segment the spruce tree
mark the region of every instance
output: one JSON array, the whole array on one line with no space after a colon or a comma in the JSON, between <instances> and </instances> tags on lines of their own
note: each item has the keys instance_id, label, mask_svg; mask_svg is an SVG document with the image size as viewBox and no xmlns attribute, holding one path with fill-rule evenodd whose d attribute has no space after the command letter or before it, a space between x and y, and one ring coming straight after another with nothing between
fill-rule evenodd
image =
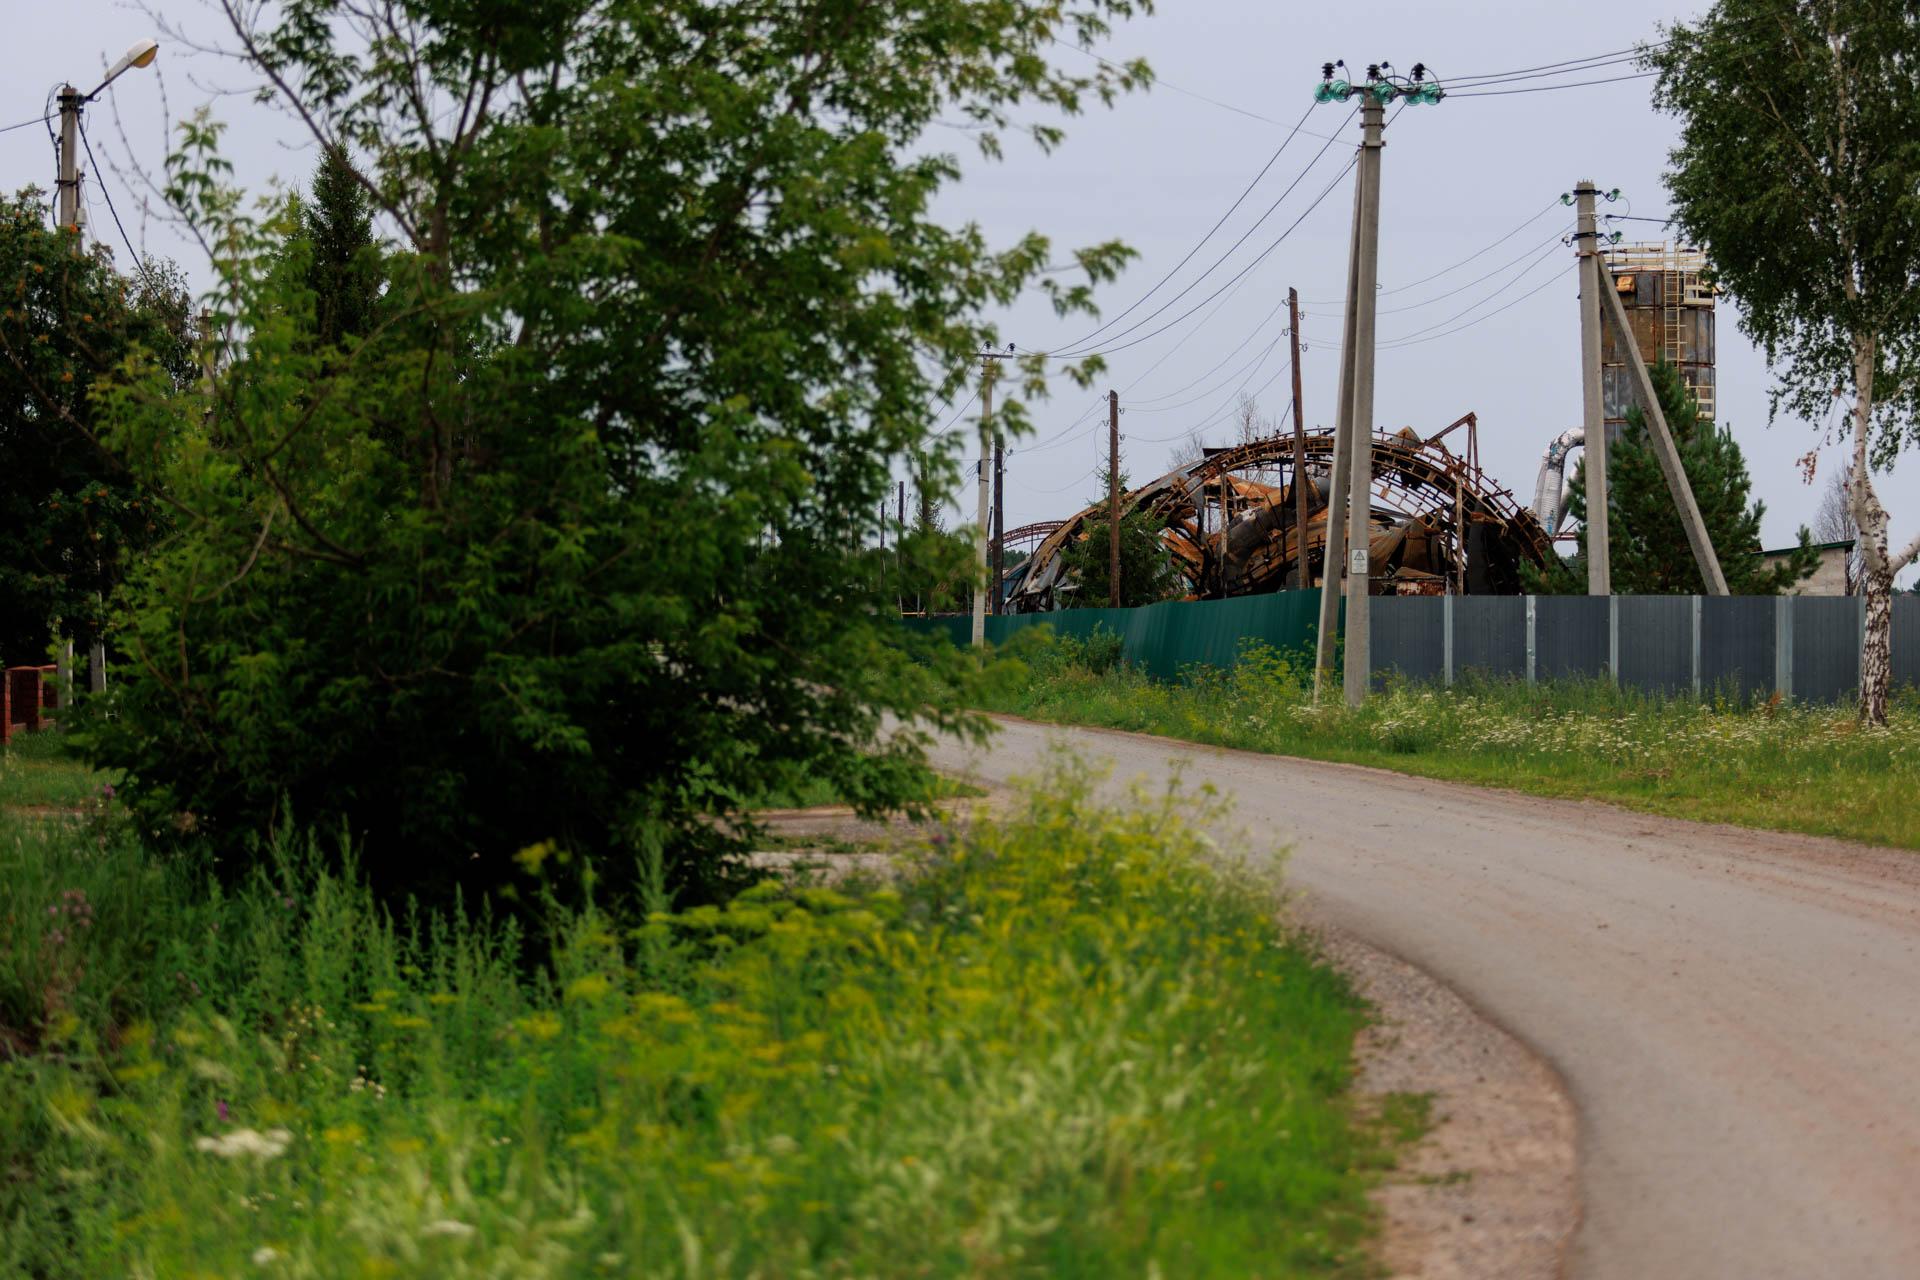
<instances>
[{"instance_id":1,"label":"spruce tree","mask_svg":"<svg viewBox=\"0 0 1920 1280\"><path fill-rule=\"evenodd\" d=\"M311 248L307 282L315 296L316 337L324 345L337 345L344 337L363 337L371 328L380 285L368 198L343 149L331 145L324 150L312 184L311 198L300 205L300 227Z\"/></svg>"},{"instance_id":2,"label":"spruce tree","mask_svg":"<svg viewBox=\"0 0 1920 1280\"><path fill-rule=\"evenodd\" d=\"M1137 511L1121 515L1120 526L1120 607L1135 607L1170 598L1177 584L1175 570L1160 537L1161 524L1150 512ZM1108 470L1103 462L1096 474L1100 494L1083 526L1083 534L1062 550L1068 576L1079 588L1065 603L1070 607L1105 607L1111 603L1111 550L1108 516ZM1118 486L1123 498L1130 486L1123 470Z\"/></svg>"},{"instance_id":3,"label":"spruce tree","mask_svg":"<svg viewBox=\"0 0 1920 1280\"><path fill-rule=\"evenodd\" d=\"M1750 500L1751 482L1742 450L1729 430L1699 416L1698 405L1676 368L1663 362L1649 372L1729 589L1732 595L1777 595L1814 572L1819 562L1807 528L1800 529L1800 545L1783 561L1769 566L1758 556L1764 503ZM1704 584L1639 408L1635 407L1609 453L1611 583L1615 594L1704 594ZM1573 558L1552 563L1541 573L1523 565L1528 590L1540 593L1585 594L1586 588L1585 549ZM1573 478L1567 512L1570 521L1585 522L1587 501L1583 460Z\"/></svg>"}]
</instances>

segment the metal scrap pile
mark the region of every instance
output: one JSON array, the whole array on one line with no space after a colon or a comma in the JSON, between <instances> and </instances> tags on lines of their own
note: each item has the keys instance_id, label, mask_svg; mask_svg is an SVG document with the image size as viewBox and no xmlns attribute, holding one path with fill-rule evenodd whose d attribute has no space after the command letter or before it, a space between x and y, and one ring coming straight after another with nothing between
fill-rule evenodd
<instances>
[{"instance_id":1,"label":"metal scrap pile","mask_svg":"<svg viewBox=\"0 0 1920 1280\"><path fill-rule=\"evenodd\" d=\"M1303 538L1296 524L1293 436L1281 435L1218 451L1123 495L1122 514L1149 511L1163 525L1162 542L1185 582L1187 598L1212 599L1262 593L1303 585L1300 569L1304 541L1305 586L1322 579L1333 441L1330 430L1305 435L1303 483L1310 500ZM1521 591L1520 563L1544 564L1552 552L1549 533L1507 490L1491 483L1478 466L1472 414L1453 424L1469 427L1467 453L1457 456L1441 440L1453 427L1425 441L1410 430L1373 436L1370 583L1374 594L1514 594ZM1076 540L1105 533L1104 504L1086 508L1048 533L1007 583L1009 612L1030 612L1105 604L1105 600L1082 600L1061 553Z\"/></svg>"}]
</instances>

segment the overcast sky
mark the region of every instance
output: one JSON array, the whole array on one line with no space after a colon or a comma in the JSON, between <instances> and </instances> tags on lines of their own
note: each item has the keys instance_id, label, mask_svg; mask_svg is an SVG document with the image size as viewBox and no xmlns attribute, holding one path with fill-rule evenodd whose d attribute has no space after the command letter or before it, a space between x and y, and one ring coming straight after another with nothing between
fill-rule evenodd
<instances>
[{"instance_id":1,"label":"overcast sky","mask_svg":"<svg viewBox=\"0 0 1920 1280\"><path fill-rule=\"evenodd\" d=\"M1623 48L1696 9L1653 0L1621 0L1602 9L1565 0L1378 0L1369 6L1276 4L1269 0L1189 0L1119 28L1101 53L1116 59L1146 56L1162 83L1068 122L1069 140L1049 156L1011 138L1003 162L978 159L966 133L942 131L930 141L962 156L967 177L941 200L943 218L976 221L999 242L1038 229L1061 250L1118 237L1142 256L1103 296L1106 315L1122 311L1177 263L1255 175L1309 104L1322 61L1426 63L1443 79L1526 68ZM1388 131L1383 161L1379 339L1432 338L1379 352L1376 423L1431 432L1470 409L1478 414L1484 465L1527 502L1547 440L1580 419L1577 302L1571 251L1556 240L1572 213L1557 207L1458 271L1412 286L1513 231L1586 176L1624 196L1610 211L1663 217L1668 208L1661 176L1676 124L1651 110L1646 79L1555 91L1456 99L1404 110ZM1305 416L1310 425L1331 422L1352 192L1346 177L1234 291L1154 338L1114 354L1097 391L1121 390L1127 469L1136 483L1164 471L1181 437L1197 426L1215 444L1232 434L1223 414L1243 387L1277 420L1287 405L1284 291L1295 285L1306 303ZM314 159L300 132L277 111L219 91L248 83L233 66L166 42L154 68L128 73L87 117L104 180L136 244L177 260L202 282L205 266L171 226L144 214L134 164L158 172L172 118L211 102L241 180L264 191L272 180L305 182ZM1770 547L1789 543L1846 453L1815 424L1767 418L1768 372L1723 298L1719 318L1719 417L1741 441L1767 514L1762 534ZM129 43L157 28L148 11L120 0L14 5L0 59L15 100L0 125L33 119L60 78L91 85ZM1297 177L1330 133L1342 137L1223 267L1129 339L1154 331L1214 291L1301 214L1351 156L1358 130L1341 105L1318 107L1297 135L1240 210L1172 283L1119 325L1130 326L1202 273ZM1033 410L1038 432L1010 458L1007 526L1068 515L1093 496L1091 474L1105 441L1094 396L1065 388ZM51 186L53 155L39 124L0 134L0 169L11 186ZM1037 300L999 317L1003 340L1043 351L1074 341L1094 325L1057 319ZM1912 458L1880 482L1898 544L1920 529L1920 461ZM167 0L152 10L212 38L216 17L200 0ZM93 232L116 238L98 186L89 187ZM1819 481L1804 485L1795 459L1821 445ZM1660 237L1662 227L1621 222L1629 240ZM1086 66L1081 53L1059 49L1063 65ZM1609 67L1578 79L1617 75L1632 67ZM1508 262L1491 280L1460 288Z\"/></svg>"}]
</instances>

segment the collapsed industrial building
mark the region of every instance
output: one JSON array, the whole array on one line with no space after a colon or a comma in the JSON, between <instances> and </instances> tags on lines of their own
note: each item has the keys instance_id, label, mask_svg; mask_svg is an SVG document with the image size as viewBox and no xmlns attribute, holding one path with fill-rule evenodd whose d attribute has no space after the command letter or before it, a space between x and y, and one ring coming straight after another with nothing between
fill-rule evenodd
<instances>
[{"instance_id":1,"label":"collapsed industrial building","mask_svg":"<svg viewBox=\"0 0 1920 1280\"><path fill-rule=\"evenodd\" d=\"M1161 526L1161 539L1191 598L1215 599L1319 584L1323 578L1334 434L1324 430L1306 433L1300 443L1304 463L1296 475L1295 438L1284 433L1231 448L1207 450L1203 458L1122 495L1121 515L1147 511ZM1479 469L1475 418L1470 413L1426 440L1411 430L1373 436L1370 578L1377 594L1513 594L1522 590L1521 565L1543 566L1552 552L1550 536L1538 518ZM1010 572L1003 590L1007 612L1044 611L1106 602L1080 599L1062 553L1078 539L1106 535L1106 504L1095 504L1042 532L1031 526L1014 534L1041 535L1030 557ZM1295 484L1307 497L1308 518L1300 526Z\"/></svg>"}]
</instances>

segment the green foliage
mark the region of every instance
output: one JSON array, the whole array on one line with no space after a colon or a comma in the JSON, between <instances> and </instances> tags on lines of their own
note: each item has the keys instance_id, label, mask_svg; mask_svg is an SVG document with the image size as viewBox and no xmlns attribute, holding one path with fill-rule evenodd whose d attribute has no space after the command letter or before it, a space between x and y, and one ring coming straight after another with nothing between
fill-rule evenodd
<instances>
[{"instance_id":1,"label":"green foliage","mask_svg":"<svg viewBox=\"0 0 1920 1280\"><path fill-rule=\"evenodd\" d=\"M78 809L93 805L112 789L112 778L94 773L72 757L69 743L65 734L44 731L35 733L18 733L0 755L0 809L25 807L55 809Z\"/></svg>"},{"instance_id":2,"label":"green foliage","mask_svg":"<svg viewBox=\"0 0 1920 1280\"><path fill-rule=\"evenodd\" d=\"M1137 607L1170 598L1179 586L1179 577L1161 539L1161 524L1150 512L1125 512L1120 518L1120 607ZM1097 474L1099 493L1080 537L1062 549L1066 578L1077 585L1071 607L1105 607L1111 603L1112 551L1108 513L1110 509L1108 471L1103 463ZM1124 472L1119 479L1123 511L1129 486Z\"/></svg>"},{"instance_id":3,"label":"green foliage","mask_svg":"<svg viewBox=\"0 0 1920 1280\"><path fill-rule=\"evenodd\" d=\"M1649 374L1731 595L1778 595L1813 573L1820 565L1807 528L1800 529L1798 548L1778 564L1767 564L1759 558L1764 502L1750 501L1751 483L1743 452L1730 431L1700 417L1697 403L1678 370L1662 361ZM1704 594L1705 586L1639 407L1628 410L1627 425L1609 451L1609 542L1612 588L1618 594ZM1521 565L1526 590L1542 594L1586 594L1587 586L1584 547L1573 559L1552 561L1543 571ZM1584 457L1571 481L1567 512L1569 520L1583 524L1587 514Z\"/></svg>"},{"instance_id":4,"label":"green foliage","mask_svg":"<svg viewBox=\"0 0 1920 1280\"><path fill-rule=\"evenodd\" d=\"M1679 118L1681 133L1666 176L1675 219L1688 240L1707 251L1719 284L1737 301L1741 328L1762 348L1779 383L1773 403L1812 423L1829 419L1837 387L1854 389L1877 426L1876 454L1884 463L1915 437L1920 349L1920 292L1912 288L1912 246L1920 240L1920 91L1912 54L1920 37L1920 15L1900 0L1717 0L1700 19L1672 25L1644 57L1656 72L1655 104ZM1870 378L1860 386L1856 359L1864 353Z\"/></svg>"},{"instance_id":5,"label":"green foliage","mask_svg":"<svg viewBox=\"0 0 1920 1280\"><path fill-rule=\"evenodd\" d=\"M310 199L300 206L300 232L308 244L308 285L314 298L314 338L322 345L339 345L347 338L362 338L372 329L381 282L379 256L374 246L369 199L343 148L334 145L325 147L314 176Z\"/></svg>"},{"instance_id":6,"label":"green foliage","mask_svg":"<svg viewBox=\"0 0 1920 1280\"><path fill-rule=\"evenodd\" d=\"M132 281L115 272L103 247L76 255L71 232L49 227L42 193L30 189L0 200L0 478L0 658L8 665L37 664L47 652L56 620L84 645L100 632L103 604L135 556L165 530L169 522L154 495L101 446L98 408L90 393L96 382L137 349L145 349L158 377L177 385L194 376L187 332L187 299L178 274L165 264L151 263Z\"/></svg>"},{"instance_id":7,"label":"green foliage","mask_svg":"<svg viewBox=\"0 0 1920 1280\"><path fill-rule=\"evenodd\" d=\"M54 946L66 973L87 970L85 999L43 974L0 970L0 1008L56 1000L0 1061L0 1271L38 1276L162 1275L1087 1277L1369 1276L1367 1187L1389 1137L1354 1121L1344 1095L1359 1007L1340 981L1276 931L1273 876L1228 866L1205 830L1214 813L1159 789L1123 813L1093 804L1094 777L1066 767L1005 819L936 834L917 874L892 888L762 883L727 904L634 920L589 908L552 916L552 966L523 978L513 929L461 915L396 917L296 839L228 895L122 844L50 835L0 842L0 956L48 954L46 904L87 904L95 923ZM578 869L544 845L521 860L546 880Z\"/></svg>"},{"instance_id":8,"label":"green foliage","mask_svg":"<svg viewBox=\"0 0 1920 1280\"><path fill-rule=\"evenodd\" d=\"M397 236L376 264L384 286L372 329L329 345L327 281L369 262L337 164L323 171L304 231L286 211L259 223L227 180L214 123L190 121L168 171L169 195L218 255L212 378L181 388L141 365L106 396L119 455L184 510L181 532L148 560L125 598L119 640L133 658L87 739L96 759L125 769L149 829L188 827L237 871L256 831L284 816L354 830L380 883L435 894L501 884L514 851L544 839L603 855L610 882L707 891L722 874L740 799L815 774L865 810L895 803L918 783L922 737L877 732L887 712L944 731L979 731L950 694L970 665L961 653L909 654L892 619L902 576L948 574L952 544L911 538L880 561L862 547L898 460L919 455L933 496L952 484L952 443L930 440L930 407L960 387L987 331L979 315L1037 287L1064 313L1082 309L1128 255L1113 244L1073 254L1070 284L1047 271L1058 255L1037 235L1003 248L934 219L933 202L959 165L921 142L935 119L969 118L990 147L1012 111L1078 107L1139 82L1144 69L1057 70L1051 41L1097 38L1134 0L995 5L572 0L481 7L445 0L344 14L332 0L291 0L238 14L236 35L253 66L367 181L372 215ZM1012 383L997 412L1010 434L1025 422Z\"/></svg>"},{"instance_id":9,"label":"green foliage","mask_svg":"<svg viewBox=\"0 0 1920 1280\"><path fill-rule=\"evenodd\" d=\"M1887 729L1862 732L1853 716L1829 707L1767 702L1754 705L1717 690L1702 701L1656 698L1596 680L1527 684L1465 678L1450 691L1396 684L1352 712L1336 698L1313 706L1311 656L1292 656L1253 642L1230 672L1197 665L1179 682L1156 681L1127 666L1100 676L1029 653L1023 656L1027 680L995 684L987 708L1044 720L1109 727L1243 749L1372 765L1415 774L1558 796L1596 798L1675 816L1920 848L1920 829L1912 822L1913 796L1920 787L1920 698L1910 689L1893 709Z\"/></svg>"}]
</instances>

